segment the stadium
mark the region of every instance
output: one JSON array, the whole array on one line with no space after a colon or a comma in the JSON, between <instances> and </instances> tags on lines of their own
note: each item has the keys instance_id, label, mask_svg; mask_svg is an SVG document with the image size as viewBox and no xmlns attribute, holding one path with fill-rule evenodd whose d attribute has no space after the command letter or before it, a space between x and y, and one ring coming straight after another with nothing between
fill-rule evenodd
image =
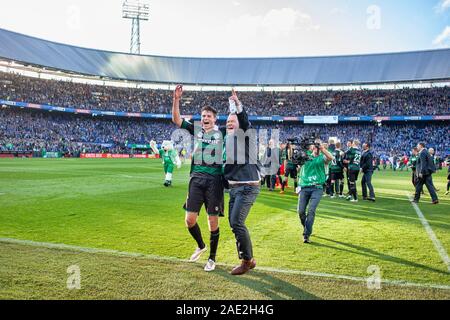
<instances>
[{"instance_id":1,"label":"stadium","mask_svg":"<svg viewBox=\"0 0 450 320\"><path fill-rule=\"evenodd\" d=\"M449 223L450 199L446 192L450 150L450 49L337 56L253 58L195 58L131 54L79 47L0 29L0 299L166 299L170 300L213 299L224 300L295 299L450 299ZM172 186L163 187L164 174L160 156L151 148L154 140L159 149L164 141L173 141L172 100L177 84L185 86L180 106L183 119L200 122L202 107L209 106L218 111L218 125L226 125L231 91L236 90L253 127L260 131L280 130L280 142L313 135L323 141L333 140L344 143L354 139L371 144L377 166L373 178L377 201L352 203L344 199L324 196L318 208L311 245L303 244L297 208L298 197L291 178L283 195L277 182L274 192L263 184L247 220L258 265L246 275L235 277L229 274L237 259L234 235L227 222L229 194L225 194L225 218L221 219L221 233L215 272L204 273L205 255L196 263L187 262L196 244L186 231L183 208L189 184L191 148L182 146L178 150L183 163L173 174ZM408 163L412 150L420 141L435 151L436 172L433 177L440 204L433 205L427 189L418 204L410 202L415 192ZM202 208L198 222L203 233L207 234L206 211ZM69 286L73 274L82 276L73 289ZM263 153L269 142L259 141Z\"/></svg>"}]
</instances>

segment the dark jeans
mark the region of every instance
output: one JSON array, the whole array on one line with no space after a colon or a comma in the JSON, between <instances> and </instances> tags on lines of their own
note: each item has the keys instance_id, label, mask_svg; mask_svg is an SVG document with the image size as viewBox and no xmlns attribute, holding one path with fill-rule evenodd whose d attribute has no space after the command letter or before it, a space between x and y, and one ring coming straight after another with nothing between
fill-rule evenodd
<instances>
[{"instance_id":1,"label":"dark jeans","mask_svg":"<svg viewBox=\"0 0 450 320\"><path fill-rule=\"evenodd\" d=\"M229 210L229 222L236 239L236 243L239 259L250 260L253 258L252 244L248 230L245 224L245 221L254 202L260 191L258 186L245 185L247 186L232 187L230 191Z\"/></svg>"},{"instance_id":2,"label":"dark jeans","mask_svg":"<svg viewBox=\"0 0 450 320\"><path fill-rule=\"evenodd\" d=\"M275 189L276 181L276 175L266 175L265 178L265 182L268 189Z\"/></svg>"},{"instance_id":3,"label":"dark jeans","mask_svg":"<svg viewBox=\"0 0 450 320\"><path fill-rule=\"evenodd\" d=\"M363 198L367 198L367 189L368 187L369 191L370 198L374 199L375 198L375 194L373 186L371 181L372 179L373 171L369 171L364 173L363 174L362 180L361 182L362 188L362 192Z\"/></svg>"},{"instance_id":4,"label":"dark jeans","mask_svg":"<svg viewBox=\"0 0 450 320\"><path fill-rule=\"evenodd\" d=\"M298 212L301 223L304 228L304 237L310 237L312 233L315 216L315 213L321 199L323 193L323 189L315 187L302 187L300 192L298 204Z\"/></svg>"},{"instance_id":5,"label":"dark jeans","mask_svg":"<svg viewBox=\"0 0 450 320\"><path fill-rule=\"evenodd\" d=\"M415 195L414 200L419 201L420 199L420 195L423 188L424 183L425 184L429 192L432 199L432 201L437 201L438 199L435 189L433 185L432 176L430 175L426 175L421 178L418 178L417 181Z\"/></svg>"}]
</instances>

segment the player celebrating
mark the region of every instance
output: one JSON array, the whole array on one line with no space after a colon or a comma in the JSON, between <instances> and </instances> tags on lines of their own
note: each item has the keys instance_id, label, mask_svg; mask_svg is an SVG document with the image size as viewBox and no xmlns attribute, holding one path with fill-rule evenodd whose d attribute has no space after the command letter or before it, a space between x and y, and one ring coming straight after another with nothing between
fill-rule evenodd
<instances>
[{"instance_id":1,"label":"player celebrating","mask_svg":"<svg viewBox=\"0 0 450 320\"><path fill-rule=\"evenodd\" d=\"M335 149L332 155L334 155L334 158L330 166L331 191L331 198L335 198L337 195L341 198L344 197L342 193L343 193L343 189L344 185L343 181L344 177L343 172L343 165L342 161L344 153L341 149L341 143L336 141Z\"/></svg>"},{"instance_id":2,"label":"player celebrating","mask_svg":"<svg viewBox=\"0 0 450 320\"><path fill-rule=\"evenodd\" d=\"M223 174L223 160L222 156L223 146L223 138L226 133L226 128L218 129L215 125L217 118L217 111L211 107L203 107L201 113L201 127L197 128L190 122L183 119L180 114L180 102L183 91L182 85L178 85L174 91L172 113L172 121L179 127L188 131L191 135L195 136L195 145L192 159L188 195L184 208L186 212L185 221L187 227L191 235L197 243L198 246L190 258L191 263L197 261L207 248L203 240L200 228L197 222L200 210L204 203L208 218L208 222L210 234L210 255L204 271L213 271L215 267L216 254L219 240L219 216L223 217L224 197ZM216 151L219 146L220 152Z\"/></svg>"},{"instance_id":3,"label":"player celebrating","mask_svg":"<svg viewBox=\"0 0 450 320\"><path fill-rule=\"evenodd\" d=\"M283 182L282 181L281 190L280 194L281 192L283 195L286 186L288 185L289 177L291 177L294 181L294 192L297 188L298 184L297 180L298 172L297 166L293 163L292 158L292 146L290 142L289 142L286 147L285 160L284 159L285 178Z\"/></svg>"},{"instance_id":4,"label":"player celebrating","mask_svg":"<svg viewBox=\"0 0 450 320\"><path fill-rule=\"evenodd\" d=\"M172 185L172 177L175 164L179 169L181 166L181 162L176 151L173 146L173 143L170 141L164 141L162 144L161 149L157 149L155 141L151 141L150 146L155 154L159 154L160 158L163 159L165 178L164 187L168 187Z\"/></svg>"},{"instance_id":5,"label":"player celebrating","mask_svg":"<svg viewBox=\"0 0 450 320\"><path fill-rule=\"evenodd\" d=\"M350 148L346 153L344 163L348 164L348 174L349 196L346 198L351 202L358 202L356 182L358 178L360 167L361 152L359 148L360 143L359 140L354 140Z\"/></svg>"}]
</instances>

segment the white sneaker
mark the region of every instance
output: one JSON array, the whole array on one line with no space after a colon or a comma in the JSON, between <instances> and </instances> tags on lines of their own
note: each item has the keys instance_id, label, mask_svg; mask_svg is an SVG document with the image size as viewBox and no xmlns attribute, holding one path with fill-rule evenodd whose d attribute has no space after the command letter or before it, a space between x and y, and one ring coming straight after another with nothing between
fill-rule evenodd
<instances>
[{"instance_id":1,"label":"white sneaker","mask_svg":"<svg viewBox=\"0 0 450 320\"><path fill-rule=\"evenodd\" d=\"M189 262L196 262L205 251L207 251L207 247L206 245L203 249L197 248L192 255L189 260Z\"/></svg>"},{"instance_id":2,"label":"white sneaker","mask_svg":"<svg viewBox=\"0 0 450 320\"><path fill-rule=\"evenodd\" d=\"M356 203L359 201L356 199L351 199L350 202Z\"/></svg>"},{"instance_id":3,"label":"white sneaker","mask_svg":"<svg viewBox=\"0 0 450 320\"><path fill-rule=\"evenodd\" d=\"M210 272L214 270L215 270L215 265L216 267L215 261L211 260L213 259L208 259L208 261L204 268L204 269L206 272Z\"/></svg>"},{"instance_id":4,"label":"white sneaker","mask_svg":"<svg viewBox=\"0 0 450 320\"><path fill-rule=\"evenodd\" d=\"M329 198L334 199L337 197L335 196L334 195Z\"/></svg>"},{"instance_id":5,"label":"white sneaker","mask_svg":"<svg viewBox=\"0 0 450 320\"><path fill-rule=\"evenodd\" d=\"M345 198L345 196L343 195L339 195L339 198Z\"/></svg>"},{"instance_id":6,"label":"white sneaker","mask_svg":"<svg viewBox=\"0 0 450 320\"><path fill-rule=\"evenodd\" d=\"M350 201L354 199L353 198L352 196L348 196L347 195L346 200Z\"/></svg>"}]
</instances>

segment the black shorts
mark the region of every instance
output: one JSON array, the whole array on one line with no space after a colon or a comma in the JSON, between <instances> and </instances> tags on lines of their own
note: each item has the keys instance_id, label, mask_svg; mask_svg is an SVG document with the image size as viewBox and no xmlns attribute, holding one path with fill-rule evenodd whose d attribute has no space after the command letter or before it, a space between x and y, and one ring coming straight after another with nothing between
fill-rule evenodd
<instances>
[{"instance_id":1,"label":"black shorts","mask_svg":"<svg viewBox=\"0 0 450 320\"><path fill-rule=\"evenodd\" d=\"M332 172L331 171L330 176L331 181L341 180L345 179L344 178L343 172Z\"/></svg>"},{"instance_id":2,"label":"black shorts","mask_svg":"<svg viewBox=\"0 0 450 320\"><path fill-rule=\"evenodd\" d=\"M447 179L448 180L450 181L450 174L448 174Z\"/></svg>"},{"instance_id":3,"label":"black shorts","mask_svg":"<svg viewBox=\"0 0 450 320\"><path fill-rule=\"evenodd\" d=\"M285 177L290 177L294 179L297 179L297 168L295 167L286 167L285 170Z\"/></svg>"},{"instance_id":4,"label":"black shorts","mask_svg":"<svg viewBox=\"0 0 450 320\"><path fill-rule=\"evenodd\" d=\"M224 217L224 193L223 176L218 176L213 178L209 178L191 177L189 184L188 196L185 205L182 207L188 212L195 212L199 213L204 203L206 211L209 216L217 216Z\"/></svg>"},{"instance_id":5,"label":"black shorts","mask_svg":"<svg viewBox=\"0 0 450 320\"><path fill-rule=\"evenodd\" d=\"M348 173L348 178L349 182L356 182L358 180L359 170L349 170Z\"/></svg>"}]
</instances>

